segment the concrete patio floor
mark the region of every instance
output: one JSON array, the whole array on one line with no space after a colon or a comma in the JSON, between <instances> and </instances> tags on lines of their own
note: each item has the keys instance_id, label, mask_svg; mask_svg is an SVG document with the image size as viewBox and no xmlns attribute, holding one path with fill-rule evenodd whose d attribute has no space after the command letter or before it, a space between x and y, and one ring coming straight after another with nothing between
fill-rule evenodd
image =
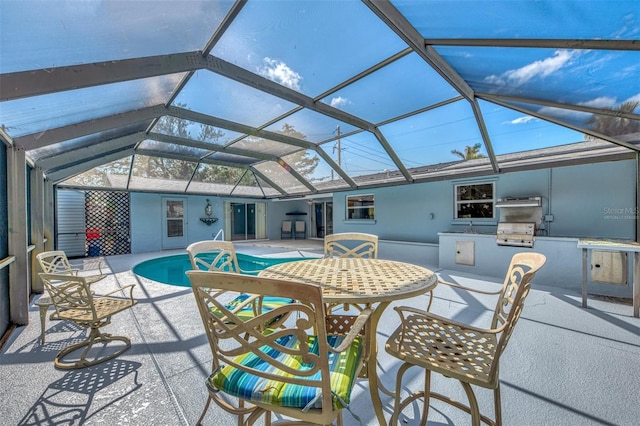
<instances>
[{"instance_id":1,"label":"concrete patio floor","mask_svg":"<svg viewBox=\"0 0 640 426\"><path fill-rule=\"evenodd\" d=\"M116 316L105 331L130 336L133 346L118 358L89 368L66 371L54 369L53 359L60 349L85 335L85 331L66 322L47 320L46 344L41 344L38 308L32 305L29 325L15 329L0 352L0 425L7 425L144 425L194 425L207 399L204 381L210 370L211 355L190 289L156 283L134 275L130 268L145 259L184 251L105 257L109 276L96 285L97 293L133 283L137 285L134 294L139 303L133 308ZM640 319L631 317L631 306L590 297L588 310L581 308L580 294L548 287L534 279L533 289L501 363L503 419L505 425L640 425ZM477 297L446 286L436 288L432 311L486 327L495 301L488 296ZM320 254L322 241L300 240L287 242L236 243L238 253L274 255L296 251L311 256ZM388 388L393 386L398 363L384 352L384 341L399 323L394 310L387 308L378 329L381 380ZM469 416L437 401L432 401L428 425L470 425ZM501 285L501 280L437 269L436 265L422 265L435 270L443 280L494 290ZM367 425L377 425L370 402L366 381L359 381L352 396L351 410ZM457 382L434 375L433 390L465 401L465 396ZM236 419L213 405L205 418L205 425L234 425ZM491 392L480 388L476 393L481 407L493 417ZM417 369L405 384L406 390L420 388L422 377ZM403 425L418 424L413 406L400 417ZM429 299L426 295L397 303L424 307ZM387 421L392 413L392 400L383 394ZM346 410L343 421L347 425L361 424Z\"/></svg>"}]
</instances>

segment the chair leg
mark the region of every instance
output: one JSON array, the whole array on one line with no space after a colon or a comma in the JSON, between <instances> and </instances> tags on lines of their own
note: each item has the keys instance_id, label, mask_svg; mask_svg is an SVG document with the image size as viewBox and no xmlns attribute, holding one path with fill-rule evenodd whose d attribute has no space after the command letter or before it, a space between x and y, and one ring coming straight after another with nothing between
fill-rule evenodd
<instances>
[{"instance_id":1,"label":"chair leg","mask_svg":"<svg viewBox=\"0 0 640 426\"><path fill-rule=\"evenodd\" d=\"M495 418L495 422L496 426L502 426L501 405L500 385L499 382L497 386L494 390L494 400Z\"/></svg>"},{"instance_id":2,"label":"chair leg","mask_svg":"<svg viewBox=\"0 0 640 426\"><path fill-rule=\"evenodd\" d=\"M430 404L430 393L431 371L426 369L425 368L424 387L424 402L423 413L421 417L421 425L426 425L427 421Z\"/></svg>"},{"instance_id":3,"label":"chair leg","mask_svg":"<svg viewBox=\"0 0 640 426\"><path fill-rule=\"evenodd\" d=\"M209 396L206 403L204 408L197 422L196 421L196 426L200 426L202 425L202 421L209 407L212 400L211 396Z\"/></svg>"},{"instance_id":4,"label":"chair leg","mask_svg":"<svg viewBox=\"0 0 640 426\"><path fill-rule=\"evenodd\" d=\"M422 416L421 424L426 424L426 419L428 415L428 409L429 399L428 394L424 394L430 383L430 371L425 370L425 392L416 392L408 396L408 397L401 401L402 380L405 372L414 365L407 363L403 363L399 369L396 378L396 384L394 402L394 409L389 425L394 425L398 424L399 415L406 406L417 399L423 396L425 397L425 407Z\"/></svg>"},{"instance_id":5,"label":"chair leg","mask_svg":"<svg viewBox=\"0 0 640 426\"><path fill-rule=\"evenodd\" d=\"M55 367L65 370L83 368L101 363L117 357L126 351L131 345L130 338L123 336L112 336L111 334L101 333L98 328L91 328L90 337L86 340L69 346L61 350L56 356L54 360ZM123 347L107 356L99 357L91 361L87 360L86 357L95 344L100 343L105 343L110 341L120 341L124 343ZM64 362L62 359L67 355L80 349L84 348L79 360L75 362Z\"/></svg>"},{"instance_id":6,"label":"chair leg","mask_svg":"<svg viewBox=\"0 0 640 426\"><path fill-rule=\"evenodd\" d=\"M479 426L480 424L481 416L479 410L478 404L472 388L470 384L464 382L460 382L464 389L469 401L469 406L472 418L472 426Z\"/></svg>"},{"instance_id":7,"label":"chair leg","mask_svg":"<svg viewBox=\"0 0 640 426\"><path fill-rule=\"evenodd\" d=\"M46 318L47 312L49 305L39 305L39 309L41 330L41 344L44 345L45 343L45 338Z\"/></svg>"}]
</instances>

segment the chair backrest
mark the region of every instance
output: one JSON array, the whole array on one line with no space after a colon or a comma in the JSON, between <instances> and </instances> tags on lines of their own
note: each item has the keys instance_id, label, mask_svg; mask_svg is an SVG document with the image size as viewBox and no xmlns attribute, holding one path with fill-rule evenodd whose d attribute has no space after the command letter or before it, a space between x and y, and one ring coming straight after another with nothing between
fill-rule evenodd
<instances>
[{"instance_id":1,"label":"chair backrest","mask_svg":"<svg viewBox=\"0 0 640 426\"><path fill-rule=\"evenodd\" d=\"M503 328L498 345L496 356L496 360L504 350L515 326L522 312L525 299L530 290L532 280L539 269L543 266L546 261L546 257L540 253L528 252L518 253L513 256L500 293L494 313L491 328L494 329ZM498 363L494 363L496 369Z\"/></svg>"},{"instance_id":2,"label":"chair backrest","mask_svg":"<svg viewBox=\"0 0 640 426\"><path fill-rule=\"evenodd\" d=\"M324 241L324 258L338 257L345 258L351 257L358 258L378 258L378 235L363 233L338 233L325 236Z\"/></svg>"},{"instance_id":3,"label":"chair backrest","mask_svg":"<svg viewBox=\"0 0 640 426\"><path fill-rule=\"evenodd\" d=\"M43 272L49 274L63 274L72 275L76 274L69 262L65 252L57 250L59 251L48 251L37 254L36 258Z\"/></svg>"},{"instance_id":4,"label":"chair backrest","mask_svg":"<svg viewBox=\"0 0 640 426\"><path fill-rule=\"evenodd\" d=\"M227 381L237 377L227 369L238 370L250 375L265 387L266 394L258 396L263 404L272 405L270 392L272 381L276 381L276 394L284 382L284 387L302 385L306 388L303 395L311 394L315 415L325 419L321 421L316 417L314 423L329 424L327 413L332 413L336 402L333 397L329 369L329 347L325 325L325 313L321 289L318 285L219 272L187 271L213 355L213 372L222 367L220 375ZM295 302L271 310L251 318L236 316L225 303L221 294L238 292L275 297L295 297ZM263 325L283 315L290 315L292 319L279 328L265 332ZM284 362L282 355L289 361L295 358L297 362ZM248 359L252 362L239 363Z\"/></svg>"},{"instance_id":5,"label":"chair backrest","mask_svg":"<svg viewBox=\"0 0 640 426\"><path fill-rule=\"evenodd\" d=\"M292 221L290 220L284 220L283 222L282 220L281 232L284 233L291 233L292 231Z\"/></svg>"},{"instance_id":6,"label":"chair backrest","mask_svg":"<svg viewBox=\"0 0 640 426\"><path fill-rule=\"evenodd\" d=\"M59 318L64 318L64 312L72 308L75 312L74 316L83 318L87 322L95 321L97 318L95 307L93 303L93 294L86 277L65 274L39 273L40 276L56 310ZM78 312L83 313L78 316Z\"/></svg>"},{"instance_id":7,"label":"chair backrest","mask_svg":"<svg viewBox=\"0 0 640 426\"><path fill-rule=\"evenodd\" d=\"M222 271L239 273L240 269L233 243L228 241L212 240L208 240L193 243L185 249L189 255L192 267L195 270L202 269L212 271ZM208 253L205 257L203 255Z\"/></svg>"},{"instance_id":8,"label":"chair backrest","mask_svg":"<svg viewBox=\"0 0 640 426\"><path fill-rule=\"evenodd\" d=\"M298 233L304 233L306 229L306 222L304 221L295 221L295 232Z\"/></svg>"}]
</instances>

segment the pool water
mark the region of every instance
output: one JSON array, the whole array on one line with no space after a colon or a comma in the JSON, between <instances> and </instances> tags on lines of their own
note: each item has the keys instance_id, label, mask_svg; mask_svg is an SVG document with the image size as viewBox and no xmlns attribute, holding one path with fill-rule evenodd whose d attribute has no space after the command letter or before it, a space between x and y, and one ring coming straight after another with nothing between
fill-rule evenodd
<instances>
[{"instance_id":1,"label":"pool water","mask_svg":"<svg viewBox=\"0 0 640 426\"><path fill-rule=\"evenodd\" d=\"M133 267L133 272L137 275L161 283L179 286L190 287L190 282L185 272L193 269L192 268L188 254L181 254L151 259L142 262ZM268 267L276 264L306 259L308 259L303 257L297 258L269 258L247 255L248 254L236 253L240 268L244 274L251 275L256 275L262 270ZM206 260L212 261L215 257L216 253L210 254L206 253L198 256Z\"/></svg>"}]
</instances>

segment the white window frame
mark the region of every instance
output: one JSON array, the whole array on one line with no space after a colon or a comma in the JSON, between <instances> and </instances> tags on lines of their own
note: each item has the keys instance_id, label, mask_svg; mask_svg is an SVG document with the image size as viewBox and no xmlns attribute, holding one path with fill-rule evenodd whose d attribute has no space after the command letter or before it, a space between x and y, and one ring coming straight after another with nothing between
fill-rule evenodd
<instances>
[{"instance_id":1,"label":"white window frame","mask_svg":"<svg viewBox=\"0 0 640 426\"><path fill-rule=\"evenodd\" d=\"M345 217L347 221L358 221L366 220L371 221L375 220L375 195L371 193L365 194L347 195L345 201L345 205L346 209L345 212L346 216ZM350 200L355 199L355 203L363 201L358 199L362 199L365 197L370 198L373 204L360 206L355 205L350 207L349 204ZM354 212L365 210L371 210L371 214L370 217L350 217L350 211ZM366 216L369 216L368 212Z\"/></svg>"},{"instance_id":2,"label":"white window frame","mask_svg":"<svg viewBox=\"0 0 640 426\"><path fill-rule=\"evenodd\" d=\"M466 221L470 220L477 221L496 221L496 185L494 180L488 180L486 181L481 181L459 182L454 184L453 198L454 202L454 221ZM492 189L492 198L485 198L458 200L458 188L466 186L479 186L482 185L491 185ZM492 206L491 212L491 217L459 217L459 205L464 204L485 204L489 202Z\"/></svg>"}]
</instances>

